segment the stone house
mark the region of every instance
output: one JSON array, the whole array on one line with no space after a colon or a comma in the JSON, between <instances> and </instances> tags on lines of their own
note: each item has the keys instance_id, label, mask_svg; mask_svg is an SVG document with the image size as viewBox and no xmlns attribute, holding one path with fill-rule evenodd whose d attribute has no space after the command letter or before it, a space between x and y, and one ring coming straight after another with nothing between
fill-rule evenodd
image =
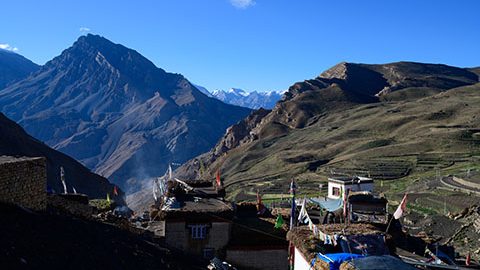
<instances>
[{"instance_id":1,"label":"stone house","mask_svg":"<svg viewBox=\"0 0 480 270\"><path fill-rule=\"evenodd\" d=\"M165 244L183 252L186 254L206 259L210 259L214 257L220 257L225 253L225 249L230 239L232 223L234 212L233 206L222 198L211 184L197 181L179 182L171 181L169 189L169 194L161 205L157 206L162 210L152 212L153 220L150 224L149 229L164 240Z\"/></svg>"},{"instance_id":2,"label":"stone house","mask_svg":"<svg viewBox=\"0 0 480 270\"><path fill-rule=\"evenodd\" d=\"M231 205L221 200L214 198L200 198L196 197L189 201L183 201L181 207L177 209L170 209L166 212L164 217L165 227L164 233L165 237L165 244L183 251L184 253L202 257L206 259L210 259L216 256L221 256L222 252L226 247L230 239L231 229L231 219L233 215L233 209Z\"/></svg>"},{"instance_id":3,"label":"stone house","mask_svg":"<svg viewBox=\"0 0 480 270\"><path fill-rule=\"evenodd\" d=\"M200 257L206 260L216 257L225 260L240 269L287 269L288 243L285 239L286 231L274 229L275 218L258 218L254 203L252 207L246 207L234 204L224 200L222 191L218 192L214 186L192 181L181 181L189 186L183 191L169 192L176 195L168 198L166 203L158 214L153 212L156 221L150 222L149 229L162 238L167 246L179 250L188 255Z\"/></svg>"}]
</instances>

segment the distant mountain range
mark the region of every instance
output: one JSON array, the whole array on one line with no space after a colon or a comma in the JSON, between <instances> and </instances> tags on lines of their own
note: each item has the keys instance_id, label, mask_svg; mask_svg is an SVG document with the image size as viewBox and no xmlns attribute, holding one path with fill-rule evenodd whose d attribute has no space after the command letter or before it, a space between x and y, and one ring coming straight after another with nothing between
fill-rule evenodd
<instances>
[{"instance_id":1,"label":"distant mountain range","mask_svg":"<svg viewBox=\"0 0 480 270\"><path fill-rule=\"evenodd\" d=\"M8 86L0 91L0 111L24 127L28 133L58 150L75 158L97 173L108 178L125 189L131 188L142 179L163 174L170 162L183 162L211 148L228 126L233 124L250 113L250 109L226 104L202 93L180 74L166 73L136 51L114 43L100 36L90 34L81 37L70 47L29 76Z\"/></svg>"},{"instance_id":2,"label":"distant mountain range","mask_svg":"<svg viewBox=\"0 0 480 270\"><path fill-rule=\"evenodd\" d=\"M236 88L232 88L226 91L222 90L216 90L212 92L209 91L204 87L197 85L195 85L201 92L207 95L215 98L229 104L255 109L263 108L266 109L271 109L275 106L276 102L281 99L284 91L280 91L258 92L256 91L248 92L244 90Z\"/></svg>"},{"instance_id":3,"label":"distant mountain range","mask_svg":"<svg viewBox=\"0 0 480 270\"><path fill-rule=\"evenodd\" d=\"M0 89L1 89L12 83L21 79L23 79L33 72L38 70L41 67L36 64L22 56L18 54L4 49L0 49Z\"/></svg>"}]
</instances>

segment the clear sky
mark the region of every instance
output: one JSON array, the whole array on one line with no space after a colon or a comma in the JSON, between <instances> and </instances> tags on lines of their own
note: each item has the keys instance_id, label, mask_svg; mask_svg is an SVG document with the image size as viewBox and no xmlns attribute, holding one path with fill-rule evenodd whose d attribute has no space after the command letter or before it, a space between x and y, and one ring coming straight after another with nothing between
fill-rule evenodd
<instances>
[{"instance_id":1,"label":"clear sky","mask_svg":"<svg viewBox=\"0 0 480 270\"><path fill-rule=\"evenodd\" d=\"M84 0L80 1L50 0L17 0L0 3L0 47L18 48L19 53L39 64L43 64L71 45L82 33L79 28L88 28L90 33L99 34L115 42L137 50L164 70L183 74L191 81L212 90L234 87L261 91L286 89L295 82L315 77L324 70L341 61L373 63L382 63L402 60L448 64L465 67L480 66L480 0L474 0L308 0Z\"/></svg>"}]
</instances>

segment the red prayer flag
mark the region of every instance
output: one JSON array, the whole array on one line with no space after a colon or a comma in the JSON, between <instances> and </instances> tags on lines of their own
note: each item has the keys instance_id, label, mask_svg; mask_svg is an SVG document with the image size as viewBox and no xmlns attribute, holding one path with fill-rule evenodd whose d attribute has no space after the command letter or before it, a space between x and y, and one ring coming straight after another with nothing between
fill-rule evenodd
<instances>
[{"instance_id":1,"label":"red prayer flag","mask_svg":"<svg viewBox=\"0 0 480 270\"><path fill-rule=\"evenodd\" d=\"M118 196L118 190L116 185L115 185L113 190L113 194L116 196Z\"/></svg>"},{"instance_id":2,"label":"red prayer flag","mask_svg":"<svg viewBox=\"0 0 480 270\"><path fill-rule=\"evenodd\" d=\"M465 264L466 266L470 266L471 262L471 256L470 252L469 252L466 257Z\"/></svg>"},{"instance_id":3,"label":"red prayer flag","mask_svg":"<svg viewBox=\"0 0 480 270\"><path fill-rule=\"evenodd\" d=\"M219 168L216 173L216 181L217 187L220 187L221 185L220 170Z\"/></svg>"},{"instance_id":4,"label":"red prayer flag","mask_svg":"<svg viewBox=\"0 0 480 270\"><path fill-rule=\"evenodd\" d=\"M257 214L261 215L264 214L265 210L265 207L262 202L262 199L260 195L258 189L257 191Z\"/></svg>"},{"instance_id":5,"label":"red prayer flag","mask_svg":"<svg viewBox=\"0 0 480 270\"><path fill-rule=\"evenodd\" d=\"M407 199L407 194L405 194L401 202L396 211L395 211L393 215L395 219L399 219L402 216L406 209Z\"/></svg>"}]
</instances>

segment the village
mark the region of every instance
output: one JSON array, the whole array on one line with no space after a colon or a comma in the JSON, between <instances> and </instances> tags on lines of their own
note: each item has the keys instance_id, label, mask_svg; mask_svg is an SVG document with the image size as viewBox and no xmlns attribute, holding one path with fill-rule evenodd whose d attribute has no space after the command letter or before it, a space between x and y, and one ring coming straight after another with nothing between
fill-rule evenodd
<instances>
[{"instance_id":1,"label":"village","mask_svg":"<svg viewBox=\"0 0 480 270\"><path fill-rule=\"evenodd\" d=\"M469 257L458 257L453 245L442 245L427 235L410 235L401 224L402 217L407 215L408 193L396 207L390 207L388 199L383 195L375 192L373 179L368 177L350 176L332 176L326 179L326 193L316 197L307 197L296 194L297 186L295 179L291 179L288 198L274 203L262 200L262 194L258 191L256 201L232 202L226 200L223 182L219 170L212 181L200 180L182 180L173 176L171 166L164 175L153 180L152 204L144 207L146 211L135 213L125 205L115 185L113 190L107 192L105 200L89 200L86 195L77 193L75 187L71 187L62 167L59 172L64 190L53 190L47 187L45 159L40 157L36 158L1 156L0 161L0 200L4 203L12 204L40 212L53 209L61 214L87 219L93 219L141 235L148 235L162 246L179 254L184 254L201 269L405 269L478 269L478 265ZM479 208L473 209L477 216Z\"/></svg>"}]
</instances>

